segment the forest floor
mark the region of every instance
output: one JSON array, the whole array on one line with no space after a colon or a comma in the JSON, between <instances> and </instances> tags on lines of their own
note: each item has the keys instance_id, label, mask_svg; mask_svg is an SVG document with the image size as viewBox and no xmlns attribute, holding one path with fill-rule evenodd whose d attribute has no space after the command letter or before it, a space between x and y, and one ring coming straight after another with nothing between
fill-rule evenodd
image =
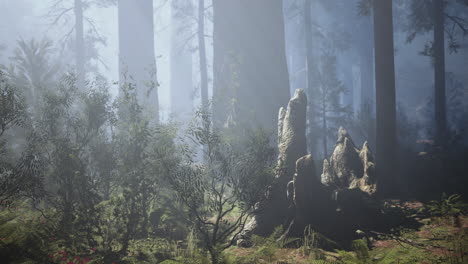
<instances>
[{"instance_id":1,"label":"forest floor","mask_svg":"<svg viewBox=\"0 0 468 264\"><path fill-rule=\"evenodd\" d=\"M313 237L302 238L306 245L296 248L288 248L281 245L275 238L253 237L254 246L250 248L232 247L225 252L225 263L230 264L238 263L243 264L265 263L278 264L339 264L389 264L393 263L404 264L416 263L427 264L445 263L449 264L468 263L468 216L458 213L454 214L438 212L428 214L426 205L419 202L403 202L394 200L385 202L388 208L402 212L408 219L419 222L419 226L405 227L396 227L389 233L378 233L366 234L363 239L355 240L350 250L324 251ZM125 263L208 264L207 258L197 248L187 251L188 241L170 241L159 238L151 238L132 241L128 255L122 256L116 253L117 249L110 252L99 246L66 248L63 243L52 234L51 219L45 219L40 213L31 211L25 203L15 209L11 208L0 210L0 263L84 263L121 264Z\"/></svg>"},{"instance_id":2,"label":"forest floor","mask_svg":"<svg viewBox=\"0 0 468 264\"><path fill-rule=\"evenodd\" d=\"M390 200L385 203L393 209L403 212L408 219L417 221L420 225L414 228L397 227L389 234L374 232L369 237L353 243L353 250L349 251L342 250L326 251L314 246L312 241L312 246L296 248L280 248L276 245L260 245L249 248L239 248L235 247L228 250L229 261L233 263L253 263L300 264L304 263L329 264L339 263L362 264L374 263L385 264L397 263L402 264L418 263L425 264L445 263L449 264L462 263L468 263L468 217L462 214L455 216L451 215L429 216L423 213L425 205L418 201L406 202L401 202L397 200Z\"/></svg>"}]
</instances>

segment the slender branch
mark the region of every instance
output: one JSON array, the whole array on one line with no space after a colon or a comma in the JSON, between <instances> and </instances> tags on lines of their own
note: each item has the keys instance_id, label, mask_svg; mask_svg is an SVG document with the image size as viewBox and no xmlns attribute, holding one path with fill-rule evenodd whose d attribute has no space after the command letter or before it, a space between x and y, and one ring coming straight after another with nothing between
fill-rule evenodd
<instances>
[{"instance_id":1,"label":"slender branch","mask_svg":"<svg viewBox=\"0 0 468 264\"><path fill-rule=\"evenodd\" d=\"M464 35L468 34L468 30L467 28L466 21L463 19L457 16L452 16L446 13L445 12L445 17L446 17L457 25L460 30L462 30L462 31Z\"/></svg>"}]
</instances>

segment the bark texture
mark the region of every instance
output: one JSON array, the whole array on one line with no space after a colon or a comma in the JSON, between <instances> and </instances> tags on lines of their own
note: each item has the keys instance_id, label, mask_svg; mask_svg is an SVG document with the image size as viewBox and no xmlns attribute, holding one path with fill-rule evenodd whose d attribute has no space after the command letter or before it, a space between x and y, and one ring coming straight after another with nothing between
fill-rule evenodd
<instances>
[{"instance_id":1,"label":"bark texture","mask_svg":"<svg viewBox=\"0 0 468 264\"><path fill-rule=\"evenodd\" d=\"M377 172L382 196L389 196L395 191L398 180L396 173L396 147L397 143L396 136L396 115L395 92L394 46L393 39L392 0L376 0L373 5L374 23L375 68L376 96L376 162L378 166Z\"/></svg>"}]
</instances>

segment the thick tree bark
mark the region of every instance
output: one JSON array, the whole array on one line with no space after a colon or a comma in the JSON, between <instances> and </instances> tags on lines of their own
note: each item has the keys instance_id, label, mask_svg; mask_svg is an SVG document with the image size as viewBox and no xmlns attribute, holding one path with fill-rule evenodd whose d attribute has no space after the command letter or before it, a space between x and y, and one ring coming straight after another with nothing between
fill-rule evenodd
<instances>
[{"instance_id":1,"label":"thick tree bark","mask_svg":"<svg viewBox=\"0 0 468 264\"><path fill-rule=\"evenodd\" d=\"M158 122L159 118L158 85L157 78L157 72L154 47L153 0L141 0L137 1L131 0L118 0L118 7L119 33L119 58L120 62L119 67L121 85L125 83L130 83L136 86L139 103L154 116L153 121Z\"/></svg>"},{"instance_id":2,"label":"thick tree bark","mask_svg":"<svg viewBox=\"0 0 468 264\"><path fill-rule=\"evenodd\" d=\"M76 79L76 84L79 90L83 91L85 84L85 53L84 40L83 17L83 5L82 0L75 0L74 3L75 27L75 51L76 75L77 81Z\"/></svg>"},{"instance_id":3,"label":"thick tree bark","mask_svg":"<svg viewBox=\"0 0 468 264\"><path fill-rule=\"evenodd\" d=\"M382 196L388 196L395 191L397 179L396 170L396 122L395 87L394 53L393 34L392 0L374 0L374 32L375 54L376 103L376 169L379 181L379 191Z\"/></svg>"},{"instance_id":4,"label":"thick tree bark","mask_svg":"<svg viewBox=\"0 0 468 264\"><path fill-rule=\"evenodd\" d=\"M435 92L434 96L435 104L436 136L436 141L439 145L444 146L446 135L446 109L445 74L445 47L444 24L444 7L443 0L433 0L434 16L434 40L433 44L434 60L434 73Z\"/></svg>"},{"instance_id":5,"label":"thick tree bark","mask_svg":"<svg viewBox=\"0 0 468 264\"><path fill-rule=\"evenodd\" d=\"M276 127L278 112L279 107L286 105L290 96L288 71L286 61L282 0L217 0L213 2L214 16L214 79L213 114L217 126L225 125L227 120L239 123L259 124L274 132Z\"/></svg>"},{"instance_id":6,"label":"thick tree bark","mask_svg":"<svg viewBox=\"0 0 468 264\"><path fill-rule=\"evenodd\" d=\"M200 80L201 102L203 107L206 107L208 103L208 85L207 62L206 56L205 35L205 0L199 0L198 9L198 46L199 52L200 74Z\"/></svg>"}]
</instances>

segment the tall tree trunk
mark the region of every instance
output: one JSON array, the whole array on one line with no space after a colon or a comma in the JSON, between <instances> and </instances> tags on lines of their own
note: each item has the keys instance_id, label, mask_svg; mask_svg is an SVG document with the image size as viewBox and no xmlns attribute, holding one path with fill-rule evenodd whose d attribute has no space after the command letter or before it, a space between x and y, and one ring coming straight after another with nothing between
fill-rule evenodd
<instances>
[{"instance_id":1,"label":"tall tree trunk","mask_svg":"<svg viewBox=\"0 0 468 264\"><path fill-rule=\"evenodd\" d=\"M447 130L446 123L446 104L445 71L445 47L444 24L444 5L443 0L433 0L434 16L434 40L433 45L434 59L435 95L434 93L435 107L436 133L436 142L443 147L445 144Z\"/></svg>"},{"instance_id":2,"label":"tall tree trunk","mask_svg":"<svg viewBox=\"0 0 468 264\"><path fill-rule=\"evenodd\" d=\"M306 65L307 73L306 78L307 92L308 98L312 98L311 95L312 94L313 72L312 68L313 66L313 60L312 37L312 32L311 11L312 1L304 1L304 28L305 38L306 60ZM309 100L309 105L312 105L312 100Z\"/></svg>"},{"instance_id":3,"label":"tall tree trunk","mask_svg":"<svg viewBox=\"0 0 468 264\"><path fill-rule=\"evenodd\" d=\"M188 121L192 118L194 102L193 92L192 71L192 52L184 45L188 43L192 29L182 28L187 25L185 24L183 18L176 15L176 10L182 6L188 0L172 0L171 37L171 52L170 56L171 66L170 76L171 74L170 87L171 112L175 119L184 123Z\"/></svg>"},{"instance_id":4,"label":"tall tree trunk","mask_svg":"<svg viewBox=\"0 0 468 264\"><path fill-rule=\"evenodd\" d=\"M328 155L327 138L328 135L327 130L327 118L325 102L326 102L323 98L322 103L322 120L323 138L323 153L324 159L328 159Z\"/></svg>"},{"instance_id":5,"label":"tall tree trunk","mask_svg":"<svg viewBox=\"0 0 468 264\"><path fill-rule=\"evenodd\" d=\"M304 1L303 11L305 44L306 56L306 92L308 99L307 115L308 127L308 141L309 145L308 148L310 153L314 153L316 141L312 135L313 125L316 121L315 114L314 112L316 111L314 104L315 100L313 100L314 96L314 88L313 84L314 78L313 50L312 35L312 23L311 18L312 0L308 1Z\"/></svg>"},{"instance_id":6,"label":"tall tree trunk","mask_svg":"<svg viewBox=\"0 0 468 264\"><path fill-rule=\"evenodd\" d=\"M392 0L375 0L373 9L374 13L374 32L375 54L376 103L376 167L379 180L379 184L380 194L385 197L390 195L395 190L397 181L396 168L396 119L395 86L394 54L393 33Z\"/></svg>"},{"instance_id":7,"label":"tall tree trunk","mask_svg":"<svg viewBox=\"0 0 468 264\"><path fill-rule=\"evenodd\" d=\"M340 97L340 101L341 101L340 105L345 106L350 106L352 111L355 111L354 92L355 87L354 86L354 76L352 68L352 63L343 56L341 60L337 57L338 65L339 65L341 69L340 68L343 83L346 85L347 92L345 92L341 93Z\"/></svg>"},{"instance_id":8,"label":"tall tree trunk","mask_svg":"<svg viewBox=\"0 0 468 264\"><path fill-rule=\"evenodd\" d=\"M208 85L207 62L206 56L205 35L205 0L199 0L198 7L198 46L199 52L200 74L200 80L201 102L203 107L206 107L208 103Z\"/></svg>"},{"instance_id":9,"label":"tall tree trunk","mask_svg":"<svg viewBox=\"0 0 468 264\"><path fill-rule=\"evenodd\" d=\"M374 72L374 51L372 18L369 16L365 16L361 18L363 20L360 29L360 43L359 47L360 69L360 80L361 84L360 97L360 107L361 117L365 123L364 132L365 140L367 140L372 151L375 151L375 128L374 124L375 106Z\"/></svg>"},{"instance_id":10,"label":"tall tree trunk","mask_svg":"<svg viewBox=\"0 0 468 264\"><path fill-rule=\"evenodd\" d=\"M120 62L119 67L121 85L125 83L132 83L136 87L139 103L154 116L153 121L159 123L159 110L158 89L157 72L154 47L153 0L118 0L118 7L119 35L119 58Z\"/></svg>"},{"instance_id":11,"label":"tall tree trunk","mask_svg":"<svg viewBox=\"0 0 468 264\"><path fill-rule=\"evenodd\" d=\"M362 21L360 39L361 37L361 44L359 49L360 65L360 71L361 89L360 94L361 100L361 111L369 111L367 104L371 104L374 100L375 97L374 92L374 87L373 58L374 54L373 52L374 48L372 44L373 34L372 30L373 30L371 18L366 16L360 18L365 21ZM374 110L370 109L372 112Z\"/></svg>"},{"instance_id":12,"label":"tall tree trunk","mask_svg":"<svg viewBox=\"0 0 468 264\"><path fill-rule=\"evenodd\" d=\"M75 27L75 51L76 75L77 81L76 79L76 84L79 90L83 91L85 84L85 53L84 40L83 17L83 5L82 0L75 0L74 3Z\"/></svg>"},{"instance_id":13,"label":"tall tree trunk","mask_svg":"<svg viewBox=\"0 0 468 264\"><path fill-rule=\"evenodd\" d=\"M259 124L274 132L276 131L278 112L279 108L286 105L290 97L289 84L289 78L286 59L282 0L217 0L213 2L214 18L214 65L213 115L217 126L222 126L230 119L237 123Z\"/></svg>"}]
</instances>

